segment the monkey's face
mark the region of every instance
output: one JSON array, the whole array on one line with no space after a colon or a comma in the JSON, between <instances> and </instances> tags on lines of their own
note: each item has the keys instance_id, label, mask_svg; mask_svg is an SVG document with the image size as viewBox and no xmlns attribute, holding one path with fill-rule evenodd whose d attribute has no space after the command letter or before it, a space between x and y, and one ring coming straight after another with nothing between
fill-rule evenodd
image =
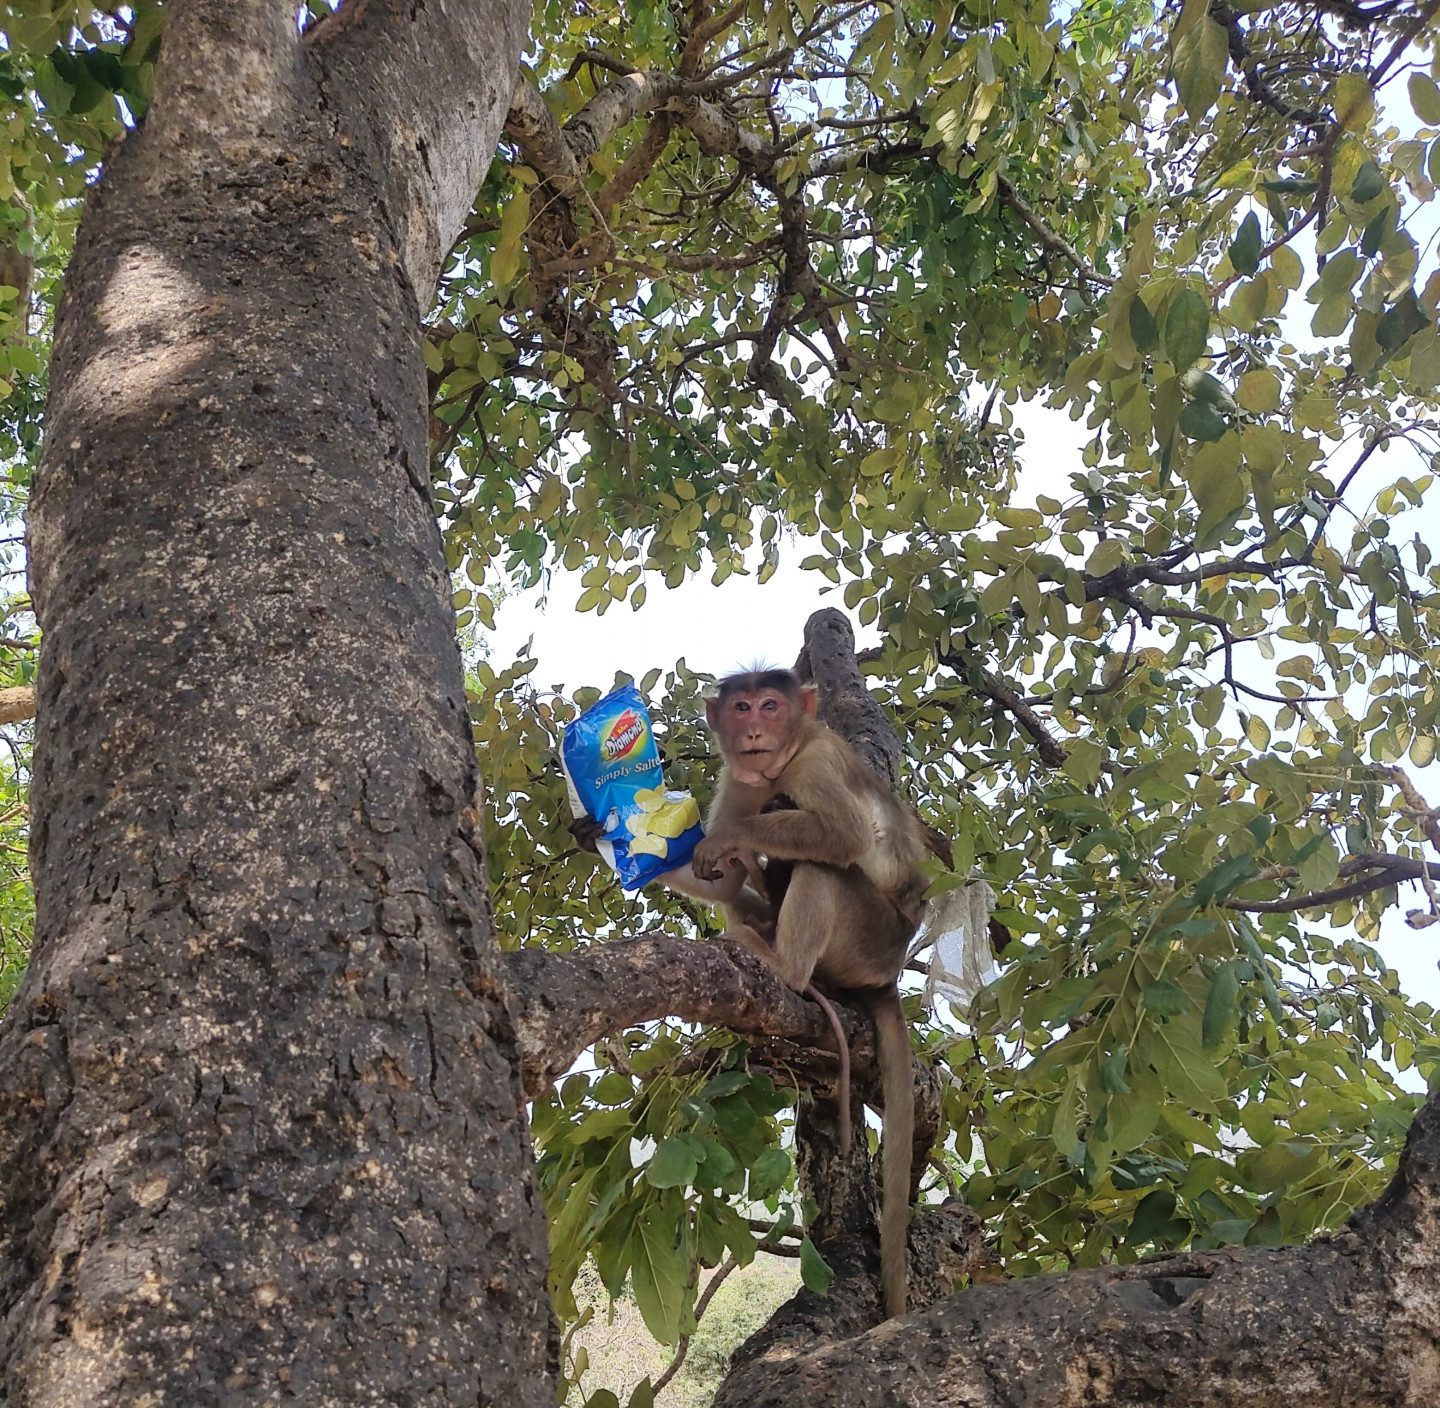
<instances>
[{"instance_id":1,"label":"monkey's face","mask_svg":"<svg viewBox=\"0 0 1440 1408\"><path fill-rule=\"evenodd\" d=\"M798 732L805 718L814 713L815 691L797 688L793 693L773 688L754 690L730 690L707 702L707 719L717 735L728 765L741 781L757 781L762 778L773 779L793 755Z\"/></svg>"}]
</instances>

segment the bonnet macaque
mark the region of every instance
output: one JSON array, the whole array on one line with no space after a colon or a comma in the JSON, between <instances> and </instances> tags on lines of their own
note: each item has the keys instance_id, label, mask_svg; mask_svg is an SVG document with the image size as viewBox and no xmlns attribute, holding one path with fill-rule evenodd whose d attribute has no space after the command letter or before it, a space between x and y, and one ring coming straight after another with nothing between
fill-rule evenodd
<instances>
[{"instance_id":1,"label":"bonnet macaque","mask_svg":"<svg viewBox=\"0 0 1440 1408\"><path fill-rule=\"evenodd\" d=\"M816 720L816 692L787 670L763 670L727 677L707 704L707 718L724 756L723 774L690 870L670 872L662 881L685 894L725 906L728 937L741 941L763 958L792 990L838 997L869 1010L875 1023L884 1100L882 1278L887 1316L903 1314L906 1304L906 1246L914 1098L909 1040L896 982L922 914L925 882L918 865L927 848L923 826L842 738Z\"/></svg>"}]
</instances>

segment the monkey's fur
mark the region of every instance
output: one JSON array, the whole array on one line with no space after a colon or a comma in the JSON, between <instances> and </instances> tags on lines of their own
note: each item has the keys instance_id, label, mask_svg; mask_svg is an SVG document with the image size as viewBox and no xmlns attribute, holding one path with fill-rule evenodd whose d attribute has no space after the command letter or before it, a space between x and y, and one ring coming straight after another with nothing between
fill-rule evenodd
<instances>
[{"instance_id":1,"label":"monkey's fur","mask_svg":"<svg viewBox=\"0 0 1440 1408\"><path fill-rule=\"evenodd\" d=\"M896 981L922 914L925 883L918 866L928 847L923 827L842 738L815 720L815 689L801 685L789 670L731 675L707 704L707 716L725 757L725 769L689 874L677 871L663 878L676 889L726 906L727 936L741 941L766 960L788 986L803 993L809 986L869 1010L875 1024L884 1102L881 1239L882 1282L887 1316L904 1314L907 1290L906 1245L914 1106L911 1052ZM770 864L760 873L758 856Z\"/></svg>"}]
</instances>

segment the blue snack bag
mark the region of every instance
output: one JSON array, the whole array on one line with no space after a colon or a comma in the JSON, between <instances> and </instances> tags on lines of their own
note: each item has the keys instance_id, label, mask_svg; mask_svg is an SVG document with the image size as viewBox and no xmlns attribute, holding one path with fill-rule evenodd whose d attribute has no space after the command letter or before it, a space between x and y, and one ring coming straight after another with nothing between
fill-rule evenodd
<instances>
[{"instance_id":1,"label":"blue snack bag","mask_svg":"<svg viewBox=\"0 0 1440 1408\"><path fill-rule=\"evenodd\" d=\"M605 827L598 844L601 857L617 872L623 890L635 891L657 877L686 864L702 836L699 807L688 792L666 790L646 703L633 684L609 693L563 729L560 754L573 816L594 818Z\"/></svg>"}]
</instances>

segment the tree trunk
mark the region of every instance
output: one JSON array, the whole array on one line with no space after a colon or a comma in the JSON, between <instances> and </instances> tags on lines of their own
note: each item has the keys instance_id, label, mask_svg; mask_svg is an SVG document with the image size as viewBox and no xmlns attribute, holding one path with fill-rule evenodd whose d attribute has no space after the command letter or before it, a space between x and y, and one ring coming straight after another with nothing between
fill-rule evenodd
<instances>
[{"instance_id":1,"label":"tree trunk","mask_svg":"<svg viewBox=\"0 0 1440 1408\"><path fill-rule=\"evenodd\" d=\"M30 974L0 1028L0 1399L12 1408L92 1404L547 1404L544 1216L534 1197L513 1030L491 963L484 876L466 818L475 772L445 561L428 494L420 314L489 159L510 94L526 14L523 5L349 5L302 44L288 0L179 0L171 5L154 102L144 125L117 148L88 204L57 328L47 434L31 517L32 591L44 633L33 805L36 947Z\"/></svg>"}]
</instances>

